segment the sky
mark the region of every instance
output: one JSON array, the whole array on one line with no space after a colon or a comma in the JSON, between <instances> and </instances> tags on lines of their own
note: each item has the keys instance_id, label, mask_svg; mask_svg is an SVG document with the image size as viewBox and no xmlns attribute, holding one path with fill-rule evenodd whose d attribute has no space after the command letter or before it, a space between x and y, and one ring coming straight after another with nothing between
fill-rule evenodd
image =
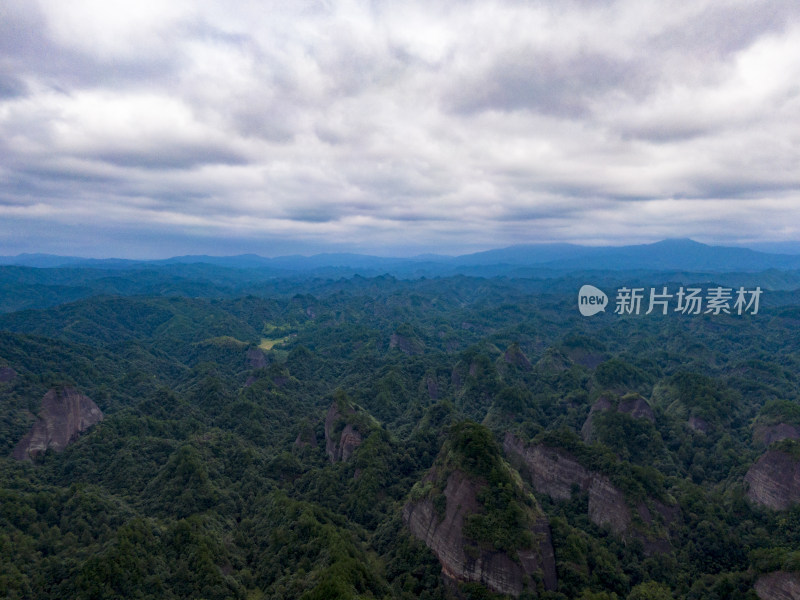
<instances>
[{"instance_id":1,"label":"sky","mask_svg":"<svg viewBox=\"0 0 800 600\"><path fill-rule=\"evenodd\" d=\"M168 0L0 0L0 255L35 252L94 257L158 258L183 254L280 254L350 251L384 255L455 254L522 243L559 242L618 245L684 237L721 245L800 241L800 4L794 0L745 1L549 0L518 2L413 0L358 2Z\"/></svg>"}]
</instances>

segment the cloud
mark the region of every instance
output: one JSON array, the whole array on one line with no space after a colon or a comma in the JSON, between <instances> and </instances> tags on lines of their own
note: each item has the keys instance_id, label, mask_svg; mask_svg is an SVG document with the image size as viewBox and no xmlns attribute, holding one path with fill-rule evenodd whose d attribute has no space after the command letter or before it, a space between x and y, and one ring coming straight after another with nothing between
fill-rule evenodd
<instances>
[{"instance_id":1,"label":"cloud","mask_svg":"<svg viewBox=\"0 0 800 600\"><path fill-rule=\"evenodd\" d=\"M0 218L29 237L0 228L4 252L68 250L79 241L95 255L115 252L112 240L129 240L118 251L135 255L137 235L157 231L165 253L209 243L218 248L272 253L330 248L376 251L457 251L535 240L621 242L691 235L709 241L794 239L800 234L786 223L800 222L800 144L800 10L794 2L759 3L746 0L648 3L623 0L600 2L320 2L224 4L216 0L161 2L147 0L132 5L86 0L73 2L8 0L0 12Z\"/></svg>"}]
</instances>

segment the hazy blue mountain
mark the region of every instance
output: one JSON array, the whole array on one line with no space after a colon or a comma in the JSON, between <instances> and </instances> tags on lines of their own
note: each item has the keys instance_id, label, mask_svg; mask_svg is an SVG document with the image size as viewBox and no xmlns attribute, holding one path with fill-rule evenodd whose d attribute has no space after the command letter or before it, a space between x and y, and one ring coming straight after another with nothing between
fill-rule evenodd
<instances>
[{"instance_id":1,"label":"hazy blue mountain","mask_svg":"<svg viewBox=\"0 0 800 600\"><path fill-rule=\"evenodd\" d=\"M800 242L796 241L790 241L786 242L770 242L752 243L745 246L751 249L761 252L783 254L800 255Z\"/></svg>"},{"instance_id":2,"label":"hazy blue mountain","mask_svg":"<svg viewBox=\"0 0 800 600\"><path fill-rule=\"evenodd\" d=\"M748 248L711 246L688 239L672 239L649 244L614 247L591 247L566 244L520 245L457 257L452 261L460 265L536 265L560 271L569 271L589 269L616 270L640 269L706 271L718 272L729 271L756 271L770 269L800 269L800 256L759 252Z\"/></svg>"},{"instance_id":3,"label":"hazy blue mountain","mask_svg":"<svg viewBox=\"0 0 800 600\"><path fill-rule=\"evenodd\" d=\"M33 253L24 253L14 256L0 256L0 265L6 265L25 266L41 268L61 267L81 262L87 260L77 257L67 257L49 254Z\"/></svg>"},{"instance_id":4,"label":"hazy blue mountain","mask_svg":"<svg viewBox=\"0 0 800 600\"><path fill-rule=\"evenodd\" d=\"M429 254L411 258L385 257L351 253L328 253L309 256L296 255L267 258L252 254L221 257L205 255L180 256L162 260L142 261L119 259L86 259L39 254L24 254L13 257L0 257L0 264L45 268L64 267L88 267L107 270L153 268L171 266L208 265L220 268L242 270L259 271L256 279L297 274L327 277L359 275L372 276L386 273L407 278L445 276L459 274L478 276L533 276L545 277L578 271L595 270L662 270L717 273L728 272L758 272L772 269L783 270L800 269L800 255L769 253L741 247L710 246L688 239L672 239L649 244L609 247L594 247L569 244L538 244L518 245L453 257Z\"/></svg>"}]
</instances>

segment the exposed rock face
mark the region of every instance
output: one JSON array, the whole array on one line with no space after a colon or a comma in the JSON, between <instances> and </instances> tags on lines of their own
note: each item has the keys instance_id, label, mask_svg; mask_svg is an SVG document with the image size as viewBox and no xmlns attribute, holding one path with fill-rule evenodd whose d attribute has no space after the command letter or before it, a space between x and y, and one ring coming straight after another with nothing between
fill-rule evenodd
<instances>
[{"instance_id":1,"label":"exposed rock face","mask_svg":"<svg viewBox=\"0 0 800 600\"><path fill-rule=\"evenodd\" d=\"M432 400L438 399L439 395L438 383L435 377L431 375L428 375L425 382L428 395Z\"/></svg>"},{"instance_id":2,"label":"exposed rock face","mask_svg":"<svg viewBox=\"0 0 800 600\"><path fill-rule=\"evenodd\" d=\"M536 492L544 493L557 500L565 500L571 498L573 486L577 486L583 491L588 493L588 516L593 523L607 527L615 534L624 538L632 536L642 540L647 552L669 551L669 543L666 537L651 539L633 530L631 510L622 491L615 487L605 475L587 469L565 450L536 445L528 445L514 435L506 433L503 449L507 455L516 457L521 460ZM664 522L668 524L676 520L679 512L677 507L669 507L653 499L652 504ZM647 524L653 523L653 516L645 504L641 503L636 507L638 515Z\"/></svg>"},{"instance_id":3,"label":"exposed rock face","mask_svg":"<svg viewBox=\"0 0 800 600\"><path fill-rule=\"evenodd\" d=\"M22 439L15 448L12 455L16 460L29 460L51 448L55 451L60 452L86 429L103 419L103 413L91 399L72 388L67 387L60 390L51 390L43 397L40 413L31 430Z\"/></svg>"},{"instance_id":4,"label":"exposed rock face","mask_svg":"<svg viewBox=\"0 0 800 600\"><path fill-rule=\"evenodd\" d=\"M587 442L592 439L593 429L593 419L599 412L612 411L627 414L634 418L645 419L655 423L655 416L651 408L645 399L638 395L629 395L622 398L616 403L610 398L603 396L597 400L591 408L586 420L581 430L582 439Z\"/></svg>"},{"instance_id":5,"label":"exposed rock face","mask_svg":"<svg viewBox=\"0 0 800 600\"><path fill-rule=\"evenodd\" d=\"M792 504L800 502L800 461L789 454L778 450L769 450L746 472L745 480L749 486L747 493L747 497L754 502L775 510L787 510Z\"/></svg>"},{"instance_id":6,"label":"exposed rock face","mask_svg":"<svg viewBox=\"0 0 800 600\"><path fill-rule=\"evenodd\" d=\"M269 364L262 350L258 348L251 347L247 350L246 357L247 363L249 367L253 369L264 368Z\"/></svg>"},{"instance_id":7,"label":"exposed rock face","mask_svg":"<svg viewBox=\"0 0 800 600\"><path fill-rule=\"evenodd\" d=\"M754 429L753 434L754 442L760 445L767 446L784 439L800 439L800 426L783 423L769 425L759 425Z\"/></svg>"},{"instance_id":8,"label":"exposed rock face","mask_svg":"<svg viewBox=\"0 0 800 600\"><path fill-rule=\"evenodd\" d=\"M293 445L298 448L309 447L317 448L318 444L314 429L310 427L306 427L299 432Z\"/></svg>"},{"instance_id":9,"label":"exposed rock face","mask_svg":"<svg viewBox=\"0 0 800 600\"><path fill-rule=\"evenodd\" d=\"M4 383L11 382L16 376L16 371L9 367L0 367L0 383Z\"/></svg>"},{"instance_id":10,"label":"exposed rock face","mask_svg":"<svg viewBox=\"0 0 800 600\"><path fill-rule=\"evenodd\" d=\"M512 344L506 351L504 355L504 361L509 364L513 365L523 370L529 371L533 368L529 360L517 344Z\"/></svg>"},{"instance_id":11,"label":"exposed rock face","mask_svg":"<svg viewBox=\"0 0 800 600\"><path fill-rule=\"evenodd\" d=\"M626 396L620 399L617 409L618 412L628 414L634 418L646 419L652 422L655 422L655 416L648 402L642 397L638 395L633 396Z\"/></svg>"},{"instance_id":12,"label":"exposed rock face","mask_svg":"<svg viewBox=\"0 0 800 600\"><path fill-rule=\"evenodd\" d=\"M409 355L414 355L422 353L422 344L417 340L412 339L397 333L393 333L390 338L390 343L389 345L390 349L396 348Z\"/></svg>"},{"instance_id":13,"label":"exposed rock face","mask_svg":"<svg viewBox=\"0 0 800 600\"><path fill-rule=\"evenodd\" d=\"M446 507L444 517L440 519L432 500L428 498L406 504L403 511L403 517L411 532L433 550L442 565L443 575L455 582L478 582L497 593L519 596L527 583L533 589L535 578L540 577L546 589L554 590L557 585L554 554L548 523L544 517L537 520L531 531L538 545L533 549L517 550L518 562L504 552L481 550L468 555L465 551L468 542L463 535L464 519L482 509L477 497L482 485L460 471L454 471L449 475L444 492ZM435 477L430 474L425 479L429 481Z\"/></svg>"},{"instance_id":14,"label":"exposed rock face","mask_svg":"<svg viewBox=\"0 0 800 600\"><path fill-rule=\"evenodd\" d=\"M517 437L507 433L504 443L504 449L507 454L514 454L520 457L527 468L535 491L546 494L555 499L564 500L570 498L573 484L589 494L589 518L596 524L601 526L606 525L617 535L623 535L631 525L631 514L623 495L605 476L589 471L563 450L539 446L527 446Z\"/></svg>"},{"instance_id":15,"label":"exposed rock face","mask_svg":"<svg viewBox=\"0 0 800 600\"><path fill-rule=\"evenodd\" d=\"M594 432L593 427L594 418L597 413L613 410L613 405L608 397L602 396L593 404L587 417L581 429L581 433L582 439L586 442L591 440Z\"/></svg>"},{"instance_id":16,"label":"exposed rock face","mask_svg":"<svg viewBox=\"0 0 800 600\"><path fill-rule=\"evenodd\" d=\"M529 474L535 491L546 494L557 500L570 499L572 485L575 484L584 490L588 489L592 479L592 473L586 469L564 451L537 445L528 446L519 438L507 432L504 441L504 450L507 455L515 455L521 458Z\"/></svg>"},{"instance_id":17,"label":"exposed rock face","mask_svg":"<svg viewBox=\"0 0 800 600\"><path fill-rule=\"evenodd\" d=\"M754 587L756 593L761 600L796 600L800 599L800 574L777 571L769 574L761 575L756 581Z\"/></svg>"},{"instance_id":18,"label":"exposed rock face","mask_svg":"<svg viewBox=\"0 0 800 600\"><path fill-rule=\"evenodd\" d=\"M567 356L560 352L555 352L547 351L536 364L537 370L555 373L562 372L568 369L573 365Z\"/></svg>"},{"instance_id":19,"label":"exposed rock face","mask_svg":"<svg viewBox=\"0 0 800 600\"><path fill-rule=\"evenodd\" d=\"M687 423L689 428L698 433L705 434L710 431L710 426L707 421L699 417L692 415L689 419Z\"/></svg>"},{"instance_id":20,"label":"exposed rock face","mask_svg":"<svg viewBox=\"0 0 800 600\"><path fill-rule=\"evenodd\" d=\"M459 370L457 365L453 367L451 374L451 382L454 388L459 389L463 386L463 378Z\"/></svg>"},{"instance_id":21,"label":"exposed rock face","mask_svg":"<svg viewBox=\"0 0 800 600\"><path fill-rule=\"evenodd\" d=\"M361 433L356 428L353 424L346 422L346 415L341 414L335 402L330 408L326 416L325 425L326 451L332 462L347 461L352 455L355 450L363 441ZM339 430L340 424L343 424L343 428Z\"/></svg>"},{"instance_id":22,"label":"exposed rock face","mask_svg":"<svg viewBox=\"0 0 800 600\"><path fill-rule=\"evenodd\" d=\"M631 513L626 503L624 494L612 484L609 479L599 474L594 474L588 488L589 495L588 510L589 517L592 522L601 526L608 526L611 531L618 536L622 536L627 533L631 525Z\"/></svg>"}]
</instances>

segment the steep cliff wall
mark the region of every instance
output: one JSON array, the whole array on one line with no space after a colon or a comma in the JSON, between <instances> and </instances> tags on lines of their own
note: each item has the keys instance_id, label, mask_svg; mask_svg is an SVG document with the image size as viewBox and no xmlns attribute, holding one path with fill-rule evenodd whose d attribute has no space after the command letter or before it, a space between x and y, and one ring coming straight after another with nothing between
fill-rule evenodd
<instances>
[{"instance_id":1,"label":"steep cliff wall","mask_svg":"<svg viewBox=\"0 0 800 600\"><path fill-rule=\"evenodd\" d=\"M659 535L645 534L638 530L634 522L634 515L624 493L613 484L610 479L601 473L589 470L565 450L533 444L527 444L517 437L509 433L505 436L503 448L507 455L520 461L536 492L546 494L557 500L570 499L574 485L588 493L588 516L593 523L607 527L615 534L623 538L634 537L642 541L649 553L668 551L669 547L668 533L664 528ZM670 506L651 498L650 503L656 514L642 501L635 506L637 520L644 526L651 526L657 519L667 525L677 520L679 513L678 506Z\"/></svg>"},{"instance_id":2,"label":"steep cliff wall","mask_svg":"<svg viewBox=\"0 0 800 600\"><path fill-rule=\"evenodd\" d=\"M767 446L785 439L800 439L800 426L784 423L776 423L778 424L766 425L762 424L755 427L753 431L753 439L756 444Z\"/></svg>"},{"instance_id":3,"label":"steep cliff wall","mask_svg":"<svg viewBox=\"0 0 800 600\"><path fill-rule=\"evenodd\" d=\"M581 437L587 442L593 439L593 421L597 414L604 412L616 412L629 415L633 418L649 420L651 422L655 422L655 416L650 406L644 398L637 394L629 394L620 398L610 398L606 396L602 396L593 404L581 430Z\"/></svg>"},{"instance_id":4,"label":"steep cliff wall","mask_svg":"<svg viewBox=\"0 0 800 600\"><path fill-rule=\"evenodd\" d=\"M403 510L403 519L412 534L430 547L441 563L443 577L454 583L479 583L494 592L518 597L521 593L556 589L557 583L554 553L548 521L535 499L526 488L518 474L503 459L499 447L487 429L476 424L461 424L453 427L431 470L414 488ZM511 522L498 516L517 515Z\"/></svg>"},{"instance_id":5,"label":"steep cliff wall","mask_svg":"<svg viewBox=\"0 0 800 600\"><path fill-rule=\"evenodd\" d=\"M446 506L443 517L438 514L431 497L407 503L403 511L403 518L412 533L430 547L441 563L443 575L456 582L478 582L497 593L519 596L525 588L535 589L535 581L542 580L545 589L556 589L555 559L548 523L543 516L538 517L529 528L536 545L532 548L519 548L514 559L509 553L483 548L464 534L465 521L471 515L479 513L484 509L477 496L485 482L478 482L461 471L454 471L449 475L444 491Z\"/></svg>"},{"instance_id":6,"label":"steep cliff wall","mask_svg":"<svg viewBox=\"0 0 800 600\"><path fill-rule=\"evenodd\" d=\"M747 497L754 502L775 510L786 510L793 504L800 502L800 460L788 452L775 449L766 452L748 471L744 480L748 484Z\"/></svg>"},{"instance_id":7,"label":"steep cliff wall","mask_svg":"<svg viewBox=\"0 0 800 600\"><path fill-rule=\"evenodd\" d=\"M762 600L796 600L800 599L800 575L796 573L789 573L781 571L761 575L756 581L754 588L758 596Z\"/></svg>"},{"instance_id":8,"label":"steep cliff wall","mask_svg":"<svg viewBox=\"0 0 800 600\"><path fill-rule=\"evenodd\" d=\"M335 402L329 409L325 421L326 452L332 462L347 461L363 440L362 434L354 423L348 421L348 416L354 415L354 411L347 409L341 411Z\"/></svg>"},{"instance_id":9,"label":"steep cliff wall","mask_svg":"<svg viewBox=\"0 0 800 600\"><path fill-rule=\"evenodd\" d=\"M16 460L28 460L50 449L60 452L84 431L104 418L103 413L91 399L72 388L66 387L58 390L51 390L44 396L38 417L31 430L20 441L15 448L12 455Z\"/></svg>"}]
</instances>

